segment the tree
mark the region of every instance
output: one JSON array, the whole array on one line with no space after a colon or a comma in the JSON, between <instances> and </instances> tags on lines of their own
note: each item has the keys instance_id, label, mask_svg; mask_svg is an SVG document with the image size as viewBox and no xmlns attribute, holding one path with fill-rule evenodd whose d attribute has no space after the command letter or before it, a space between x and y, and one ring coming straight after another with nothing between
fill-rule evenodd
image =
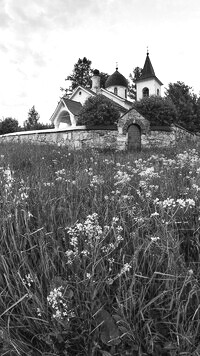
<instances>
[{"instance_id":1,"label":"tree","mask_svg":"<svg viewBox=\"0 0 200 356\"><path fill-rule=\"evenodd\" d=\"M140 77L142 73L142 68L138 67L135 67L133 70L133 74L130 73L129 77L131 81L130 83L129 81L129 87L128 85L129 92L129 96L131 99L135 99L136 101L136 84L135 84L136 82Z\"/></svg>"},{"instance_id":2,"label":"tree","mask_svg":"<svg viewBox=\"0 0 200 356\"><path fill-rule=\"evenodd\" d=\"M91 76L92 72L91 67L91 61L85 57L82 58L84 59L78 59L77 63L75 63L74 68L72 74L67 76L66 80L70 80L72 83L71 87L73 91L78 85L85 86L90 85L91 83Z\"/></svg>"},{"instance_id":3,"label":"tree","mask_svg":"<svg viewBox=\"0 0 200 356\"><path fill-rule=\"evenodd\" d=\"M146 97L134 103L134 108L142 115L147 119L150 121L151 126L159 126L159 125L163 126L167 125L167 126L176 121L176 108L172 101L168 98L163 98L159 96L149 96L151 97Z\"/></svg>"},{"instance_id":4,"label":"tree","mask_svg":"<svg viewBox=\"0 0 200 356\"><path fill-rule=\"evenodd\" d=\"M120 116L119 111L114 103L103 95L99 94L99 95L89 97L85 102L81 111L79 115L78 121L78 125L84 125L88 126L93 125L111 125L116 124Z\"/></svg>"},{"instance_id":5,"label":"tree","mask_svg":"<svg viewBox=\"0 0 200 356\"><path fill-rule=\"evenodd\" d=\"M169 85L165 93L166 98L169 98L174 104L176 108L177 112L177 118L176 122L187 129L194 131L199 130L200 128L200 122L199 111L198 106L199 108L198 100L197 96L191 91L192 88L187 85L183 82L177 81L179 82L173 83L169 83Z\"/></svg>"},{"instance_id":6,"label":"tree","mask_svg":"<svg viewBox=\"0 0 200 356\"><path fill-rule=\"evenodd\" d=\"M100 80L100 86L101 88L105 88L105 84L107 79L108 79L109 75L108 74L103 72L99 72Z\"/></svg>"},{"instance_id":7,"label":"tree","mask_svg":"<svg viewBox=\"0 0 200 356\"><path fill-rule=\"evenodd\" d=\"M24 123L24 129L27 130L37 130L38 128L38 122L40 117L38 113L35 108L35 106L34 106L29 110L28 115L28 117L26 121Z\"/></svg>"},{"instance_id":8,"label":"tree","mask_svg":"<svg viewBox=\"0 0 200 356\"><path fill-rule=\"evenodd\" d=\"M10 117L6 118L2 121L0 123L0 133L1 135L4 134L15 132L19 131L19 124L17 120Z\"/></svg>"},{"instance_id":9,"label":"tree","mask_svg":"<svg viewBox=\"0 0 200 356\"><path fill-rule=\"evenodd\" d=\"M67 76L68 77L64 80L70 80L71 82L71 87L69 88L61 88L61 91L65 91L65 93L67 96L71 95L72 91L78 86L80 85L86 87L91 87L92 82L91 80L93 73L93 69L91 67L92 62L84 56L83 59L78 59L77 63L75 63L74 68L72 74ZM105 83L109 75L107 73L101 72L99 73L100 77L100 86L105 89Z\"/></svg>"}]
</instances>

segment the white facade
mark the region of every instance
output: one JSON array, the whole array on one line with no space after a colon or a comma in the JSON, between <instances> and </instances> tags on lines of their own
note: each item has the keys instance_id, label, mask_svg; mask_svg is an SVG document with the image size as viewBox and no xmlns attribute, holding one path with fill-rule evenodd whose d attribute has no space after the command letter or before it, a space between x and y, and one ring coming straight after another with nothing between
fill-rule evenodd
<instances>
[{"instance_id":1,"label":"white facade","mask_svg":"<svg viewBox=\"0 0 200 356\"><path fill-rule=\"evenodd\" d=\"M54 113L51 118L51 122L54 123L55 129L62 128L67 128L71 126L76 126L76 121L74 116L68 109L65 104L63 100L61 100L58 105Z\"/></svg>"},{"instance_id":2,"label":"white facade","mask_svg":"<svg viewBox=\"0 0 200 356\"><path fill-rule=\"evenodd\" d=\"M107 90L113 93L118 96L120 96L120 97L125 99L126 97L127 99L127 88L123 86L115 85L117 86L111 86L107 88Z\"/></svg>"},{"instance_id":3,"label":"white facade","mask_svg":"<svg viewBox=\"0 0 200 356\"><path fill-rule=\"evenodd\" d=\"M75 91L70 98L72 100L79 102L83 105L85 102L91 95L87 90L86 88L86 90L82 87L78 87Z\"/></svg>"},{"instance_id":4,"label":"white facade","mask_svg":"<svg viewBox=\"0 0 200 356\"><path fill-rule=\"evenodd\" d=\"M150 79L141 80L143 81L138 81L136 85L137 99L138 100L143 99L141 98L145 97L145 90L143 89L147 88L149 91L149 96L154 95L161 96L161 86L158 81L154 78L148 78Z\"/></svg>"}]
</instances>

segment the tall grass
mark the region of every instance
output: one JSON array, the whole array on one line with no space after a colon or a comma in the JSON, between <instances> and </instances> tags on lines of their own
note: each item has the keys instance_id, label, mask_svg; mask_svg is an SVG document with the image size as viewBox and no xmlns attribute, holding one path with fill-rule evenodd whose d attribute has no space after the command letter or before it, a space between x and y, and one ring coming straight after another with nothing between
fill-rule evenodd
<instances>
[{"instance_id":1,"label":"tall grass","mask_svg":"<svg viewBox=\"0 0 200 356\"><path fill-rule=\"evenodd\" d=\"M61 147L23 144L0 145L0 179L1 183L0 200L0 237L0 329L1 355L39 355L81 356L182 355L200 355L200 331L199 246L200 152L193 147L148 151L136 154L108 152L99 152L94 150L70 152Z\"/></svg>"}]
</instances>

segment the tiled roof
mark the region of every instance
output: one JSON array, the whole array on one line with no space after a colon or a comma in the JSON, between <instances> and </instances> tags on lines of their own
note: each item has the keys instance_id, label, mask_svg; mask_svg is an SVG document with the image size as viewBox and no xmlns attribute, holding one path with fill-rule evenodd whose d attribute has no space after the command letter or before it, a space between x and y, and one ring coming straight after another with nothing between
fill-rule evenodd
<instances>
[{"instance_id":1,"label":"tiled roof","mask_svg":"<svg viewBox=\"0 0 200 356\"><path fill-rule=\"evenodd\" d=\"M107 88L113 86L119 86L117 85L121 86L128 87L128 82L124 76L116 70L113 74L109 76L107 80L106 79L105 88Z\"/></svg>"},{"instance_id":2,"label":"tiled roof","mask_svg":"<svg viewBox=\"0 0 200 356\"><path fill-rule=\"evenodd\" d=\"M140 77L137 81L138 82L144 80L153 78L157 80L160 84L161 85L162 85L161 81L156 77L155 72L152 65L149 57L149 53L147 53L147 54L144 66L142 70L142 73Z\"/></svg>"},{"instance_id":3,"label":"tiled roof","mask_svg":"<svg viewBox=\"0 0 200 356\"><path fill-rule=\"evenodd\" d=\"M73 113L71 114L78 115L80 111L82 108L82 104L79 102L63 97L62 99L69 110L71 112Z\"/></svg>"}]
</instances>

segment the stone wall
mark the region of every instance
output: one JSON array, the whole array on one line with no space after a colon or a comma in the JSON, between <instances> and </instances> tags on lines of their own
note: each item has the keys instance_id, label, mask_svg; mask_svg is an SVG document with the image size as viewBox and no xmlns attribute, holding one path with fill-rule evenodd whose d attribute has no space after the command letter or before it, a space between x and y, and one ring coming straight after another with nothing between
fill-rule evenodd
<instances>
[{"instance_id":1,"label":"stone wall","mask_svg":"<svg viewBox=\"0 0 200 356\"><path fill-rule=\"evenodd\" d=\"M150 131L145 134L147 135L142 135L142 146L145 147L168 147L173 146L182 142L196 142L198 145L200 142L200 138L197 133L197 135L185 129L178 125L171 125L171 127L165 127L161 126L157 127L151 127Z\"/></svg>"},{"instance_id":2,"label":"stone wall","mask_svg":"<svg viewBox=\"0 0 200 356\"><path fill-rule=\"evenodd\" d=\"M83 149L88 147L93 148L98 148L102 149L106 148L110 148L118 150L125 150L127 147L127 134L123 128L115 126L111 127L93 128L88 129L84 126L78 126L71 129L63 129L57 130L53 129L21 132L8 134L0 136L0 142L30 142L35 143L64 145L71 149ZM169 127L155 127L148 130L141 130L141 138L142 148L147 147L168 147L173 146L177 143L182 142L193 141L199 144L200 142L200 136L191 133L178 126L173 126ZM130 118L129 117L125 123L129 122Z\"/></svg>"},{"instance_id":3,"label":"stone wall","mask_svg":"<svg viewBox=\"0 0 200 356\"><path fill-rule=\"evenodd\" d=\"M71 149L83 149L88 147L93 148L111 148L119 150L125 149L126 140L126 136L118 133L117 126L116 128L98 129L88 129L86 130L85 126L78 126L71 129L63 129L57 130L53 129L21 132L8 134L0 136L0 142L28 142L35 143L64 145Z\"/></svg>"}]
</instances>

